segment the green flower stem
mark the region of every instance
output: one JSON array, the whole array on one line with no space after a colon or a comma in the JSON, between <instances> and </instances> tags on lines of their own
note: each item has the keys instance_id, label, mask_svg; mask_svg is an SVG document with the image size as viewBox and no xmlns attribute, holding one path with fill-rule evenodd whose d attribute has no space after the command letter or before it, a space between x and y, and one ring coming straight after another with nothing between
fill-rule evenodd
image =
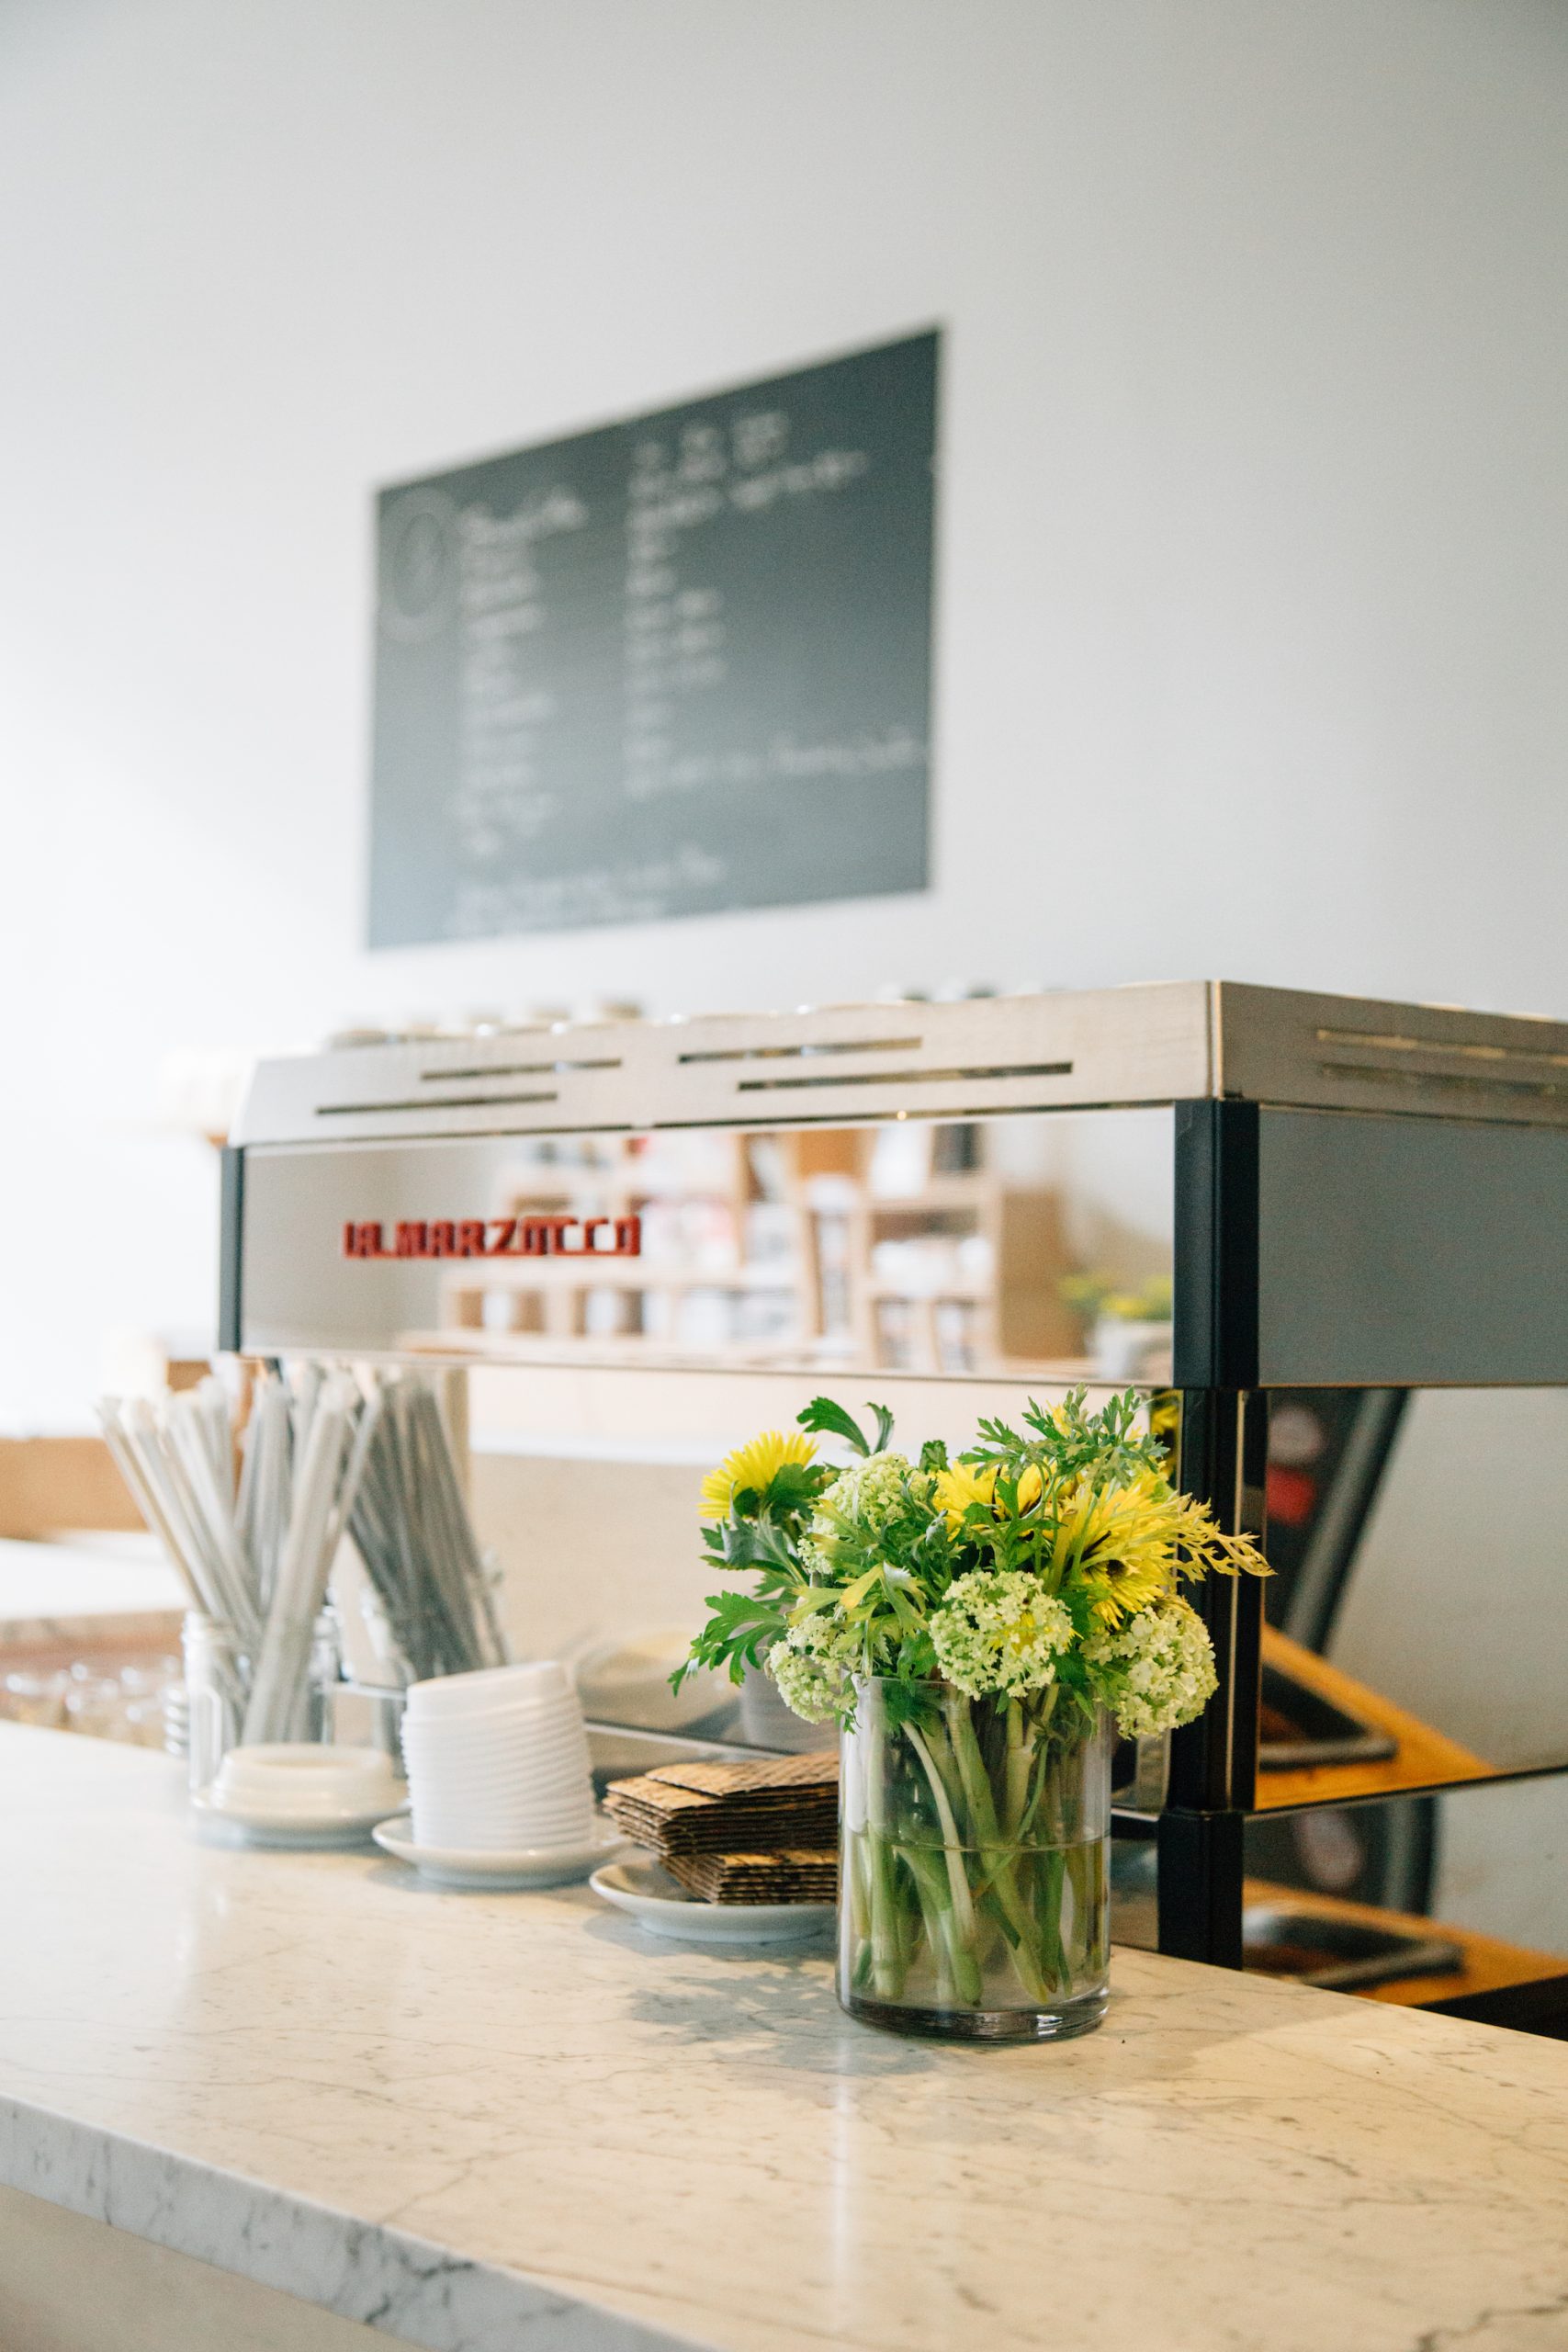
<instances>
[{"instance_id":1,"label":"green flower stem","mask_svg":"<svg viewBox=\"0 0 1568 2352\"><path fill-rule=\"evenodd\" d=\"M977 1850L989 1894L1000 1918L1016 1973L1030 1998L1045 1998L1055 1986L1046 1981L1049 1963L1040 1947L1043 1939L1040 1921L1024 1897L1019 1881L1020 1853L1015 1842L1003 1839L998 1822L994 1794L976 1737L968 1699L954 1691L944 1698L943 1710L953 1750L967 1803L972 1836L967 1843Z\"/></svg>"},{"instance_id":2,"label":"green flower stem","mask_svg":"<svg viewBox=\"0 0 1568 2352\"><path fill-rule=\"evenodd\" d=\"M862 1835L846 1841L847 1849L840 1853L841 1899L848 1905L851 1931L855 1953L854 1978L857 1990L866 1989L872 1956L870 1862L867 1839Z\"/></svg>"},{"instance_id":3,"label":"green flower stem","mask_svg":"<svg viewBox=\"0 0 1568 2352\"><path fill-rule=\"evenodd\" d=\"M979 2007L983 1996L983 1973L972 1935L962 1928L953 1905L951 1876L929 1848L905 1847L898 1849L917 1889L929 1947L937 1973L937 1998L944 2005Z\"/></svg>"},{"instance_id":4,"label":"green flower stem","mask_svg":"<svg viewBox=\"0 0 1568 2352\"><path fill-rule=\"evenodd\" d=\"M1098 1939L1100 1906L1104 1897L1100 1859L1098 1843L1078 1843L1066 1849L1066 1866L1074 1906L1074 1942L1077 1949L1091 1950Z\"/></svg>"},{"instance_id":5,"label":"green flower stem","mask_svg":"<svg viewBox=\"0 0 1568 2352\"><path fill-rule=\"evenodd\" d=\"M963 1863L960 1839L948 1792L942 1775L919 1730L912 1724L907 1724L904 1731L927 1775L938 1814L952 1895L953 1911L965 1940L972 1943L975 1927L974 1907Z\"/></svg>"},{"instance_id":6,"label":"green flower stem","mask_svg":"<svg viewBox=\"0 0 1568 2352\"><path fill-rule=\"evenodd\" d=\"M992 1789L976 1734L970 1702L962 1693L951 1692L943 1696L943 1715L973 1836L965 1842L973 1846L995 1848L1001 1842Z\"/></svg>"},{"instance_id":7,"label":"green flower stem","mask_svg":"<svg viewBox=\"0 0 1568 2352\"><path fill-rule=\"evenodd\" d=\"M1032 1873L1032 1856L1016 1854L998 1867L988 1889L1010 1965L1027 1999L1037 2004L1049 1999L1056 1988L1056 1976L1051 1966L1048 1930L1032 1914L1024 1886Z\"/></svg>"},{"instance_id":8,"label":"green flower stem","mask_svg":"<svg viewBox=\"0 0 1568 2352\"><path fill-rule=\"evenodd\" d=\"M1049 1846L1036 1849L1042 1890L1034 1909L1043 1951L1042 1961L1055 1990L1067 1991L1072 1972L1062 1928L1062 1891L1066 1857L1061 1847Z\"/></svg>"},{"instance_id":9,"label":"green flower stem","mask_svg":"<svg viewBox=\"0 0 1568 2352\"><path fill-rule=\"evenodd\" d=\"M903 1912L895 1883L895 1850L882 1833L867 1830L863 1842L869 1892L869 1945L874 1987L879 1998L896 2000L901 1996L908 1963Z\"/></svg>"},{"instance_id":10,"label":"green flower stem","mask_svg":"<svg viewBox=\"0 0 1568 2352\"><path fill-rule=\"evenodd\" d=\"M1007 1702L1004 1825L1010 1838L1017 1840L1027 1800L1034 1747L1034 1731L1026 1722L1024 1711L1016 1696Z\"/></svg>"},{"instance_id":11,"label":"green flower stem","mask_svg":"<svg viewBox=\"0 0 1568 2352\"><path fill-rule=\"evenodd\" d=\"M1038 1815L1053 1785L1053 1764L1059 1764L1066 1751L1066 1744L1060 1740L1052 1742L1049 1733L1049 1718L1058 1694L1055 1685L1048 1691L1041 1712L1038 1744L1032 1767L1032 1781L1028 1798L1014 1834L1021 1842L1036 1831Z\"/></svg>"},{"instance_id":12,"label":"green flower stem","mask_svg":"<svg viewBox=\"0 0 1568 2352\"><path fill-rule=\"evenodd\" d=\"M961 1997L968 2006L979 2006L983 1993L984 1962L980 1927L967 1877L964 1847L955 1815L953 1796L942 1766L916 1725L907 1724L906 1734L927 1774L938 1815L950 1900L941 1912L942 1923L952 1972ZM964 1758L953 1754L961 1786L964 1779ZM973 1745L972 1726L967 1733Z\"/></svg>"},{"instance_id":13,"label":"green flower stem","mask_svg":"<svg viewBox=\"0 0 1568 2352\"><path fill-rule=\"evenodd\" d=\"M965 1813L967 1800L963 1771L953 1747L950 1731L944 1720L940 1727L928 1736L931 1759L939 1776L955 1822L961 1820Z\"/></svg>"},{"instance_id":14,"label":"green flower stem","mask_svg":"<svg viewBox=\"0 0 1568 2352\"><path fill-rule=\"evenodd\" d=\"M872 1773L866 1790L867 1822L863 1837L855 1842L857 1867L864 1872L865 1935L874 1992L879 1999L897 2000L901 1993L907 1962L903 1909L897 1892L888 1823L886 1817L886 1788L880 1774Z\"/></svg>"}]
</instances>

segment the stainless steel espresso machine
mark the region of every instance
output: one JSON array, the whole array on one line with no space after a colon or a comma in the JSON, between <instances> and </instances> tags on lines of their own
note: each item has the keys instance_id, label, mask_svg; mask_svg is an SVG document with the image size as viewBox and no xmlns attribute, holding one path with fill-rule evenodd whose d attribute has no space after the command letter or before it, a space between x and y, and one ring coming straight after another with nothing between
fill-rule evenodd
<instances>
[{"instance_id":1,"label":"stainless steel espresso machine","mask_svg":"<svg viewBox=\"0 0 1568 2352\"><path fill-rule=\"evenodd\" d=\"M375 1043L260 1066L225 1160L221 1345L244 1354L466 1367L475 1443L477 1514L504 1563L524 1642L590 1636L591 1711L633 1743L653 1736L769 1746L792 1722L761 1692L700 1691L673 1720L658 1641L620 1638L653 1613L674 1641L697 1615L695 1466L763 1423L787 1427L810 1395L886 1399L904 1435L964 1438L978 1417L1078 1383L1143 1388L1178 1434L1181 1481L1269 1551L1271 1580L1214 1581L1202 1595L1223 1680L1202 1721L1119 1770L1120 1929L1168 1951L1551 2030L1567 2014L1568 1828L1568 1024L1202 982L937 1005L913 1001L674 1022L563 1024Z\"/></svg>"}]
</instances>

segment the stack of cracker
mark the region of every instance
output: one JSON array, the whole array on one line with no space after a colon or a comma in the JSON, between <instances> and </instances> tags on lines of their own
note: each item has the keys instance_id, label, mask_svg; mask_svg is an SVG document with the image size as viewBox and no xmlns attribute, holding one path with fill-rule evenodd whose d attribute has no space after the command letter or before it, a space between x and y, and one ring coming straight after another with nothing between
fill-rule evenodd
<instances>
[{"instance_id":1,"label":"stack of cracker","mask_svg":"<svg viewBox=\"0 0 1568 2352\"><path fill-rule=\"evenodd\" d=\"M612 1818L630 1838L652 1849L673 1877L700 1899L716 1903L766 1904L832 1901L837 1892L838 1757L832 1751L778 1758L674 1764L611 1785L604 1801Z\"/></svg>"}]
</instances>

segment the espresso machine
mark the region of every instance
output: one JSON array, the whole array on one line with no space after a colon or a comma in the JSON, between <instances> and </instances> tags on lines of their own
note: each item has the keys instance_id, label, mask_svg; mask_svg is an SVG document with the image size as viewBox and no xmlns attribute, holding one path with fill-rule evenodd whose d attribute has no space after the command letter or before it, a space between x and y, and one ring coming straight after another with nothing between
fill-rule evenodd
<instances>
[{"instance_id":1,"label":"espresso machine","mask_svg":"<svg viewBox=\"0 0 1568 2352\"><path fill-rule=\"evenodd\" d=\"M792 1418L812 1394L886 1398L914 1443L1070 1386L1139 1386L1178 1452L1181 1483L1263 1544L1277 1573L1195 1589L1215 1645L1221 1688L1198 1724L1118 1760L1121 1931L1172 1953L1550 2030L1568 2013L1568 1905L1544 1864L1568 1838L1568 1024L1205 981L938 1004L910 1001L662 1022L565 1023L380 1040L259 1065L223 1164L221 1346L243 1355L465 1370L473 1422L529 1498L514 1572L542 1622L615 1627L635 1603L639 1492L693 1493L703 1451ZM641 1702L664 1678L608 1671L592 1709L605 1734L746 1747L784 1741L791 1721L759 1690L673 1723ZM660 1600L674 1631L699 1602L671 1534ZM589 1562L596 1519L619 1512L614 1561ZM545 1493L571 1495L571 1518L547 1519Z\"/></svg>"}]
</instances>

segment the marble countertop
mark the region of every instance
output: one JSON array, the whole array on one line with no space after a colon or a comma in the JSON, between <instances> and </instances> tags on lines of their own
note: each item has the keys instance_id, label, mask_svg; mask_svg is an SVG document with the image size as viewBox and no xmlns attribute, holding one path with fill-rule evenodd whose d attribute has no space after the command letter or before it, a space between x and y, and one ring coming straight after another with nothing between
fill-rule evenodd
<instances>
[{"instance_id":1,"label":"marble countertop","mask_svg":"<svg viewBox=\"0 0 1568 2352\"><path fill-rule=\"evenodd\" d=\"M671 2343L755 2352L831 2346L928 2352L984 2341L988 2352L1550 2352L1568 2346L1568 2046L1122 1951L1105 2028L1061 2048L975 2049L905 2041L854 2026L837 2010L824 1957L734 1957L649 1939L581 1887L526 1897L439 1894L377 1855L264 1854L202 1846L189 1831L174 1768L149 1752L0 1724L0 2180L442 2352L616 2352Z\"/></svg>"}]
</instances>

